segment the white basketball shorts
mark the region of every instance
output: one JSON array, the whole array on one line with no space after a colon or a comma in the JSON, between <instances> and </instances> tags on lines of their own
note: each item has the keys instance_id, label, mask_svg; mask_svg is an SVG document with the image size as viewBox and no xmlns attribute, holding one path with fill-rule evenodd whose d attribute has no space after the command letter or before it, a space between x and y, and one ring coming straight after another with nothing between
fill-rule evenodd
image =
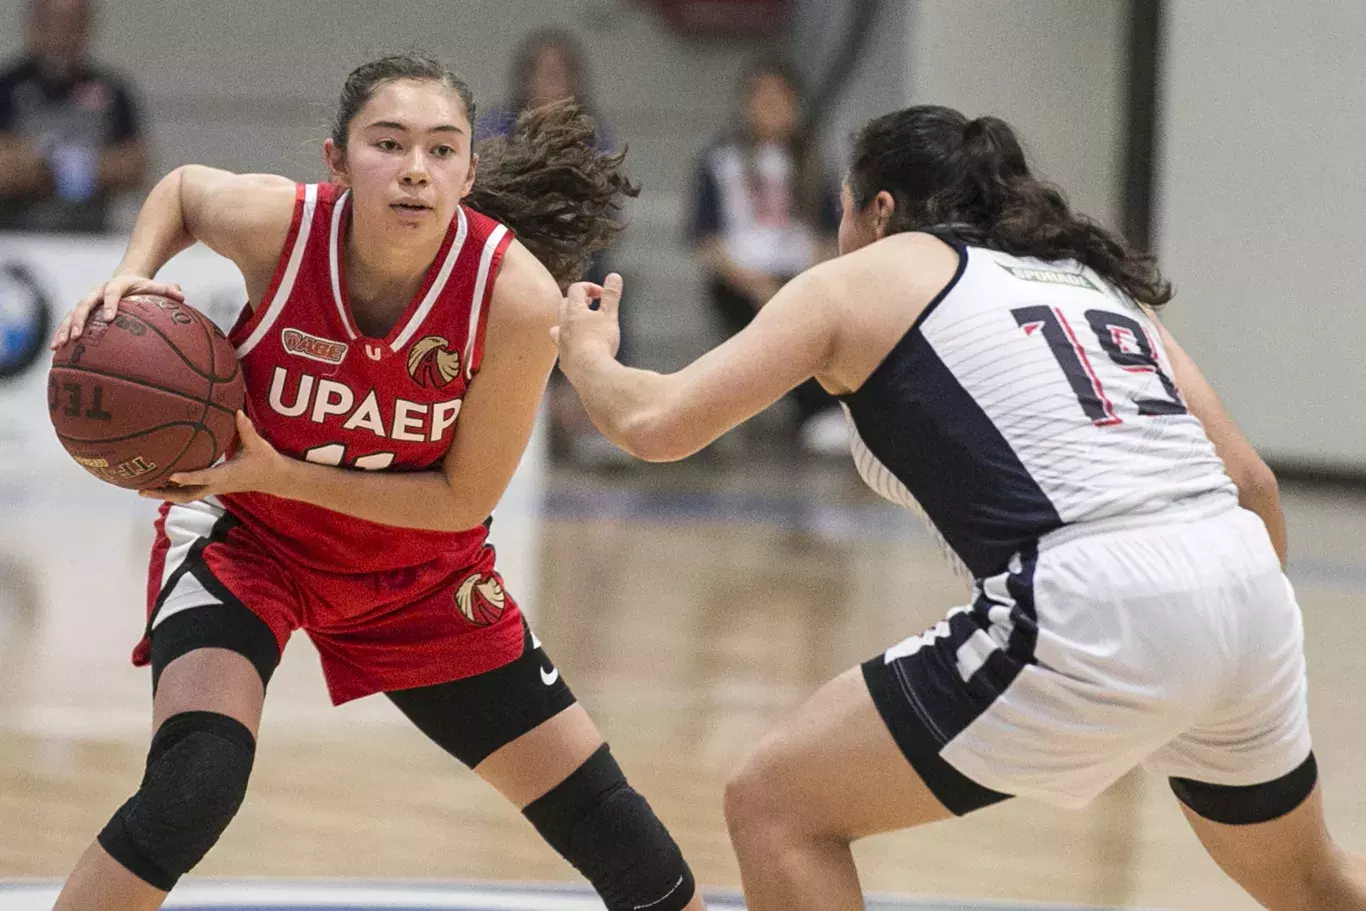
<instances>
[{"instance_id":1,"label":"white basketball shorts","mask_svg":"<svg viewBox=\"0 0 1366 911\"><path fill-rule=\"evenodd\" d=\"M1133 767L1143 765L1176 781L1188 780L1195 786L1261 786L1293 775L1293 805L1264 813L1251 822L1283 814L1301 801L1313 784L1300 611L1260 518L1221 497L1153 516L1113 519L1060 529L1013 559L1008 572L975 583L973 604L955 609L930 631L902 642L862 666L872 697L902 751L946 808L961 814L1009 796L1026 796L1067 807L1081 807Z\"/></svg>"}]
</instances>

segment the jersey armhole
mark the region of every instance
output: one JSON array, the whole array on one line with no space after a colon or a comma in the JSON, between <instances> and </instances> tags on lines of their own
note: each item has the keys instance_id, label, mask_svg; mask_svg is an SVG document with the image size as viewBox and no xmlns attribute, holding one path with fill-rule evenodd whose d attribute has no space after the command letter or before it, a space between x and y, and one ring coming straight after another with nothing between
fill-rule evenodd
<instances>
[{"instance_id":1,"label":"jersey armhole","mask_svg":"<svg viewBox=\"0 0 1366 911\"><path fill-rule=\"evenodd\" d=\"M238 347L238 357L244 356L257 344L276 319L292 291L307 243L318 199L318 186L309 184L296 184L295 204L290 226L279 256L277 266L267 290L259 302L248 301L244 310L246 315L234 329L229 339Z\"/></svg>"},{"instance_id":2,"label":"jersey armhole","mask_svg":"<svg viewBox=\"0 0 1366 911\"><path fill-rule=\"evenodd\" d=\"M496 282L501 270L501 262L507 249L515 238L510 229L500 226L504 234L497 242L492 254L487 272L490 279L484 289L483 298L479 303L479 311L477 324L471 328L475 335L472 355L470 359L469 378L473 378L482 365L486 332Z\"/></svg>"}]
</instances>

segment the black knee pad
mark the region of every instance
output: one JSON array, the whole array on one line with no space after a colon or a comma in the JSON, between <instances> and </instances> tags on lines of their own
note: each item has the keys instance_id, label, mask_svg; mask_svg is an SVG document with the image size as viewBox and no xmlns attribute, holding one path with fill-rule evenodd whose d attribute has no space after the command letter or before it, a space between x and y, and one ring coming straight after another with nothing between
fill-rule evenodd
<instances>
[{"instance_id":1,"label":"black knee pad","mask_svg":"<svg viewBox=\"0 0 1366 911\"><path fill-rule=\"evenodd\" d=\"M1311 794L1318 779L1315 755L1311 752L1300 766L1278 779L1252 786L1231 786L1217 785L1181 778L1170 778L1170 786L1180 801L1201 817L1224 825L1246 825L1271 821L1284 816L1300 806Z\"/></svg>"},{"instance_id":2,"label":"black knee pad","mask_svg":"<svg viewBox=\"0 0 1366 911\"><path fill-rule=\"evenodd\" d=\"M233 718L213 712L195 711L173 715L158 728L149 750L146 771L139 789L116 813L97 838L101 846L125 868L154 887L168 892L180 877L196 865L219 838L243 802L254 758L255 739L247 727Z\"/></svg>"},{"instance_id":3,"label":"black knee pad","mask_svg":"<svg viewBox=\"0 0 1366 911\"><path fill-rule=\"evenodd\" d=\"M643 797L633 790L605 744L558 786L526 807L523 812L545 840L590 881L610 911L681 911L695 894L695 881L678 847Z\"/></svg>"}]
</instances>

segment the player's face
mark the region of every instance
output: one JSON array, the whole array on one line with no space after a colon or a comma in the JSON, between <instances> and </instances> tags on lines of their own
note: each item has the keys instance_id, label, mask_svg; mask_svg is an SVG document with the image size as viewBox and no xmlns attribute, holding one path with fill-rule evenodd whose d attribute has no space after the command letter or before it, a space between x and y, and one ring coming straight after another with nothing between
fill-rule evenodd
<instances>
[{"instance_id":1,"label":"player's face","mask_svg":"<svg viewBox=\"0 0 1366 911\"><path fill-rule=\"evenodd\" d=\"M456 92L436 82L401 80L379 86L351 123L344 155L329 143L328 156L334 180L351 187L355 217L410 230L433 226L445 232L461 199L470 192L474 179L477 156L471 156L471 128L465 106Z\"/></svg>"}]
</instances>

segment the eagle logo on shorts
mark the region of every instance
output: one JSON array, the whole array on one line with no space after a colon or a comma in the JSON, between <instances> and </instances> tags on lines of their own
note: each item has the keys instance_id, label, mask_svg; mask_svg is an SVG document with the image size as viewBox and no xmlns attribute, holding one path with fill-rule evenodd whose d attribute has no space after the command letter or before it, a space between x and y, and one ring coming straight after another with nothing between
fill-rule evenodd
<instances>
[{"instance_id":1,"label":"eagle logo on shorts","mask_svg":"<svg viewBox=\"0 0 1366 911\"><path fill-rule=\"evenodd\" d=\"M463 581L454 595L455 603L463 615L472 623L479 626L489 626L500 618L506 606L506 596L500 580L496 575L474 574Z\"/></svg>"},{"instance_id":2,"label":"eagle logo on shorts","mask_svg":"<svg viewBox=\"0 0 1366 911\"><path fill-rule=\"evenodd\" d=\"M415 382L424 387L431 388L442 388L459 376L461 366L460 353L450 350L448 340L437 336L427 336L413 344L408 355L407 364L408 371Z\"/></svg>"}]
</instances>

